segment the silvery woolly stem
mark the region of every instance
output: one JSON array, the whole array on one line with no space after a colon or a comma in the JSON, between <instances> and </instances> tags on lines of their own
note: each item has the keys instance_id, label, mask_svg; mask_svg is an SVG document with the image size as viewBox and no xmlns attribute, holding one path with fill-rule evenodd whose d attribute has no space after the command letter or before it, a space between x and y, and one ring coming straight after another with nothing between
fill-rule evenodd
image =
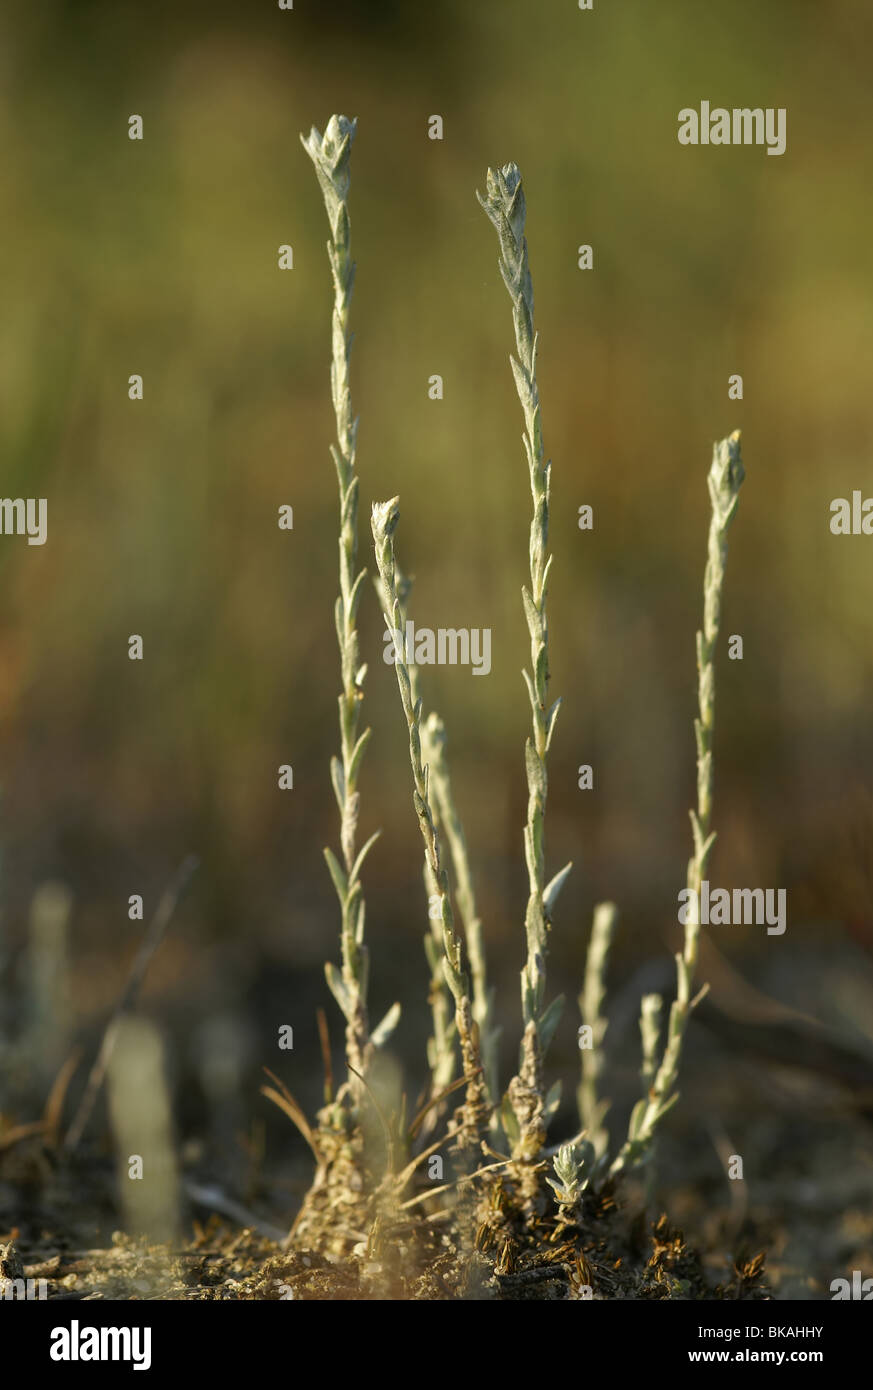
<instances>
[{"instance_id":1,"label":"silvery woolly stem","mask_svg":"<svg viewBox=\"0 0 873 1390\"><path fill-rule=\"evenodd\" d=\"M428 999L431 1007L433 1030L427 1046L427 1056L431 1074L431 1096L436 1097L454 1080L456 1062L455 1041L457 1032L453 1017L452 1001L443 967L444 954L442 916L434 911L434 900L439 898L439 887L435 880L429 858L425 852L424 878L428 907L429 932L424 939L425 954L431 973ZM427 723L420 727L423 763L429 769L433 768L433 750ZM429 1113L422 1132L427 1133L438 1121L442 1107L434 1107ZM414 702L419 699L414 665L410 670ZM436 805L432 804L435 826L439 832L439 815Z\"/></svg>"},{"instance_id":2,"label":"silvery woolly stem","mask_svg":"<svg viewBox=\"0 0 873 1390\"><path fill-rule=\"evenodd\" d=\"M740 489L745 475L741 455L739 430L715 445L708 483L712 511L704 583L703 627L696 635L699 713L694 725L697 753L697 809L690 811L693 835L693 853L687 868L687 888L693 893L687 906L683 952L677 954L677 997L671 1006L665 1050L647 1096L637 1104L631 1116L627 1141L613 1164L613 1173L647 1156L657 1124L679 1097L675 1089L687 1025L692 1011L707 987L692 1000L692 989L697 962L700 930L699 915L700 892L716 835L711 830L713 787L713 742L715 686L714 657L720 629L721 605L727 556L727 534L738 507Z\"/></svg>"},{"instance_id":3,"label":"silvery woolly stem","mask_svg":"<svg viewBox=\"0 0 873 1390\"><path fill-rule=\"evenodd\" d=\"M659 994L644 995L641 1001L640 1025L642 1064L640 1076L644 1095L648 1093L656 1073L658 1061L658 1047L660 1035L663 1000Z\"/></svg>"},{"instance_id":4,"label":"silvery woolly stem","mask_svg":"<svg viewBox=\"0 0 873 1390\"><path fill-rule=\"evenodd\" d=\"M424 727L428 764L438 827L444 830L449 845L455 876L457 902L464 929L473 988L472 1010L479 1032L488 1099L493 1103L497 1101L497 1043L499 1035L494 1023L494 990L488 986L482 923L478 914L465 834L454 797L446 754L446 733L444 723L436 713L430 713Z\"/></svg>"},{"instance_id":5,"label":"silvery woolly stem","mask_svg":"<svg viewBox=\"0 0 873 1390\"><path fill-rule=\"evenodd\" d=\"M642 1062L640 1075L643 1099L647 1098L652 1087L658 1068L659 1047L663 1006L663 998L657 994L649 994L642 997L639 1023L641 1040ZM645 1206L649 1205L654 1196L656 1174L654 1161L657 1149L657 1136L653 1135L646 1151L649 1159L645 1184Z\"/></svg>"},{"instance_id":6,"label":"silvery woolly stem","mask_svg":"<svg viewBox=\"0 0 873 1390\"><path fill-rule=\"evenodd\" d=\"M445 723L432 711L420 726L423 764L429 769L429 784L432 790L431 806L437 831L444 830L455 871L457 900L466 938L473 986L472 1012L479 1030L487 1094L492 1102L496 1094L496 1047L498 1034L493 1025L493 991L488 991L482 925L477 911L464 829L454 798L446 755ZM426 954L431 970L430 996L434 1030L428 1044L428 1059L432 1075L432 1094L437 1094L453 1081L455 1061L454 1045L455 1029L450 1019L451 1007L442 966L442 923L430 910L432 899L439 896L426 854L424 873L431 931L425 939ZM405 633L412 582L395 564L395 582L398 599L399 630ZM408 666L413 706L422 698L417 664ZM384 615L393 624L392 611L380 583L379 594ZM438 1112L433 1110L429 1118L435 1123Z\"/></svg>"},{"instance_id":7,"label":"silvery woolly stem","mask_svg":"<svg viewBox=\"0 0 873 1390\"><path fill-rule=\"evenodd\" d=\"M522 593L531 646L531 672L524 671L532 712L532 736L526 742L528 808L524 839L530 893L526 911L527 960L522 973L522 1002L524 1027L520 1072L510 1084L509 1099L518 1128L513 1156L534 1159L545 1141L545 1101L542 1068L543 1056L557 1021L558 1001L544 1010L546 939L551 909L570 866L546 886L544 867L544 818L547 794L546 758L560 701L547 705L549 670L546 600L551 558L547 556L551 464L545 460L536 375L536 337L533 325L533 294L525 235L525 203L520 172L514 163L497 170L488 169L485 194L476 196L497 231L500 250L499 267L512 302L517 357L509 357L525 422L524 446L528 462L533 505L529 547L530 589L524 586Z\"/></svg>"},{"instance_id":8,"label":"silvery woolly stem","mask_svg":"<svg viewBox=\"0 0 873 1390\"><path fill-rule=\"evenodd\" d=\"M433 1031L427 1043L427 1058L431 1073L431 1096L435 1097L451 1084L455 1073L456 1057L454 1044L456 1035L451 998L443 969L443 932L441 919L432 912L433 899L439 896L428 855L425 851L423 873L428 909L429 932L424 939L425 954L431 974L428 998L432 1013ZM405 633L412 582L395 564L395 585L398 603L399 630ZM435 756L431 741L430 723L437 716L432 715L420 729L423 764L428 767L432 766ZM393 608L380 577L376 585L382 610L388 623L393 626ZM413 663L409 668L411 698L414 706L422 699L417 665ZM440 1107L432 1107L422 1127L424 1134L436 1126L440 1114ZM438 826L438 816L434 807L435 821Z\"/></svg>"},{"instance_id":9,"label":"silvery woolly stem","mask_svg":"<svg viewBox=\"0 0 873 1390\"><path fill-rule=\"evenodd\" d=\"M477 1030L473 1018L467 977L463 966L461 942L456 933L448 886L448 876L441 862L440 847L430 799L427 770L423 762L421 734L421 697L413 698L411 678L402 638L395 640L394 663L401 700L409 731L409 749L413 780L413 799L422 836L426 857L439 900L444 952L443 970L455 1003L455 1019L466 1086L465 1100L458 1113L456 1134L459 1148L470 1150L478 1145L487 1121L487 1110L480 1063ZM386 619L394 633L402 633L399 598L397 593L393 537L399 517L399 499L395 498L386 503L373 505L371 522L378 570L383 587L385 602L390 614Z\"/></svg>"},{"instance_id":10,"label":"silvery woolly stem","mask_svg":"<svg viewBox=\"0 0 873 1390\"><path fill-rule=\"evenodd\" d=\"M609 953L617 920L617 909L613 903L596 904L587 954L583 991L579 996L578 1002L583 1022L592 1028L592 1047L581 1049L582 1078L577 1095L581 1125L599 1158L608 1149L609 1135L602 1123L610 1105L598 1096L603 1068L603 1043L608 1024L603 1009L606 992L605 977Z\"/></svg>"},{"instance_id":11,"label":"silvery woolly stem","mask_svg":"<svg viewBox=\"0 0 873 1390\"><path fill-rule=\"evenodd\" d=\"M348 1066L363 1076L370 1056L369 1027L366 1005L368 962L364 938L365 908L359 873L373 837L356 856L356 833L359 810L358 773L371 730L357 736L366 665L360 665L356 613L365 573L357 570L357 515L359 483L355 468L357 422L352 415L349 376L350 341L348 324L355 269L350 252L350 227L348 205L350 152L357 122L334 114L322 136L315 126L302 142L314 165L328 214L330 236L327 247L334 288L332 331L331 392L336 420L337 444L330 447L339 483L340 519L339 556L340 593L335 606L335 621L341 659L342 691L339 700L341 759L331 759L331 776L341 819L342 866L328 849L325 854L341 905L341 972L330 963L325 966L328 983L346 1019L346 1055ZM361 1084L352 1078L352 1090L357 1094Z\"/></svg>"}]
</instances>

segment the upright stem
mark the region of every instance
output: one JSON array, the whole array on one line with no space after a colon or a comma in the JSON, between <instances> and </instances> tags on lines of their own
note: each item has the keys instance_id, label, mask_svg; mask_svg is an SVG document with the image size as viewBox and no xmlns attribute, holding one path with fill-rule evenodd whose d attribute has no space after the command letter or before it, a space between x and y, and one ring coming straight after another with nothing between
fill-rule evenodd
<instances>
[{"instance_id":1,"label":"upright stem","mask_svg":"<svg viewBox=\"0 0 873 1390\"><path fill-rule=\"evenodd\" d=\"M678 998L681 1004L688 1005L698 956L699 936L699 896L715 837L711 830L713 791L713 745L715 686L714 655L720 628L721 606L727 555L727 532L738 507L739 489L745 475L740 453L740 435L738 431L714 447L713 462L708 479L712 508L704 582L704 606L703 629L696 634L699 715L694 724L697 755L697 811L690 810L695 850L688 864L687 887L694 890L693 907L686 924L683 958L685 969L680 973Z\"/></svg>"},{"instance_id":2,"label":"upright stem","mask_svg":"<svg viewBox=\"0 0 873 1390\"><path fill-rule=\"evenodd\" d=\"M712 509L704 583L703 629L696 634L699 712L694 724L697 754L697 810L690 810L693 835L693 854L688 864L686 884L691 893L687 906L683 951L677 955L677 996L670 1010L666 1048L647 1095L632 1112L627 1141L612 1166L613 1173L647 1155L657 1124L679 1097L675 1087L690 1013L705 991L692 1000L692 990L698 956L700 928L699 914L700 892L716 836L711 830L713 790L713 743L715 687L714 657L720 628L721 606L727 555L727 534L738 507L739 491L745 475L740 452L740 431L736 432L715 445L708 483Z\"/></svg>"},{"instance_id":3,"label":"upright stem","mask_svg":"<svg viewBox=\"0 0 873 1390\"><path fill-rule=\"evenodd\" d=\"M413 780L413 799L421 831L428 868L439 899L444 954L443 971L455 1002L455 1019L466 1086L465 1100L458 1113L457 1134L459 1149L470 1150L476 1149L487 1123L487 1107L479 1053L478 1034L473 1018L468 979L463 966L461 942L456 934L446 871L443 866L430 798L428 772L423 762L421 734L421 697L413 699L411 678L401 637L394 644L394 663L403 709L409 730L409 749ZM399 517L398 498L383 504L373 504L372 527L377 564L389 613L387 620L395 633L403 633L396 580L393 536Z\"/></svg>"},{"instance_id":4,"label":"upright stem","mask_svg":"<svg viewBox=\"0 0 873 1390\"><path fill-rule=\"evenodd\" d=\"M642 996L639 1027L640 1026L642 1061L640 1076L644 1096L648 1093L656 1074L658 1063L658 1047L660 1035L663 1000L661 996L655 993Z\"/></svg>"},{"instance_id":5,"label":"upright stem","mask_svg":"<svg viewBox=\"0 0 873 1390\"><path fill-rule=\"evenodd\" d=\"M606 993L606 969L617 919L617 907L611 903L596 904L587 955L583 990L578 1000L583 1022L592 1028L592 1047L581 1049L582 1077L578 1092L580 1122L598 1158L607 1151L609 1138L603 1122L610 1105L600 1097L600 1083L604 1067L603 1043L607 1028L607 1020L603 1013L603 1005Z\"/></svg>"},{"instance_id":6,"label":"upright stem","mask_svg":"<svg viewBox=\"0 0 873 1390\"><path fill-rule=\"evenodd\" d=\"M446 733L444 723L436 713L430 713L424 727L428 763L438 826L444 830L450 849L455 877L457 902L463 924L469 958L473 992L472 1005L474 1019L478 1027L488 1095L493 1104L497 1099L497 1044L498 1036L493 1017L493 990L488 987L482 922L478 914L465 834L453 792L446 754Z\"/></svg>"},{"instance_id":7,"label":"upright stem","mask_svg":"<svg viewBox=\"0 0 873 1390\"><path fill-rule=\"evenodd\" d=\"M546 598L551 559L547 554L550 496L550 463L545 463L536 372L536 337L533 324L533 294L525 235L525 201L518 167L511 163L499 170L488 169L485 195L476 195L497 231L500 249L499 266L511 299L517 356L510 359L525 422L524 446L528 462L533 505L529 547L530 589L523 587L523 602L530 636L531 672L524 672L532 710L532 735L526 742L528 805L524 842L530 892L526 912L527 961L522 972L522 1003L524 1031L520 1072L510 1085L509 1095L519 1128L515 1157L535 1158L545 1141L544 1090L542 1071L546 941L548 919L544 863L544 819L547 795L546 758L560 701L547 708L549 668Z\"/></svg>"},{"instance_id":8,"label":"upright stem","mask_svg":"<svg viewBox=\"0 0 873 1390\"><path fill-rule=\"evenodd\" d=\"M328 214L330 237L327 247L334 288L332 331L331 392L336 420L337 444L330 447L338 478L340 510L339 563L340 593L335 606L335 621L341 661L342 692L338 699L342 757L331 761L331 776L341 819L340 836L343 867L326 851L342 911L341 934L342 966L340 975L330 964L326 968L327 980L346 1018L346 1057L349 1068L364 1075L370 1055L367 1005L368 952L364 944L365 905L358 873L369 844L356 856L356 835L359 810L358 773L371 730L357 736L366 665L360 665L356 613L366 571L357 572L357 516L359 483L355 468L357 422L352 415L349 375L350 341L348 325L355 270L351 256L348 205L350 152L357 122L334 114L322 136L315 127L302 142L314 165ZM352 1089L357 1094L361 1085L353 1076Z\"/></svg>"},{"instance_id":9,"label":"upright stem","mask_svg":"<svg viewBox=\"0 0 873 1390\"><path fill-rule=\"evenodd\" d=\"M431 1097L436 1097L444 1091L454 1079L456 1063L455 1039L457 1031L453 1019L452 1001L443 966L444 954L441 908L434 912L434 898L439 899L439 887L434 879L429 857L425 852L424 880L428 906L429 934L424 938L425 954L431 973L429 993L433 1030L427 1046L428 1063L431 1070ZM423 764L429 771L429 788L434 764L429 721L420 727ZM436 1126L443 1108L439 1105L432 1108L423 1127L423 1134ZM415 665L410 668L413 702L419 699ZM437 804L431 801L435 827L439 830L439 816Z\"/></svg>"},{"instance_id":10,"label":"upright stem","mask_svg":"<svg viewBox=\"0 0 873 1390\"><path fill-rule=\"evenodd\" d=\"M428 907L428 934L424 937L425 954L431 973L428 1001L431 1008L433 1031L427 1043L427 1058L431 1073L431 1097L436 1097L451 1084L455 1073L455 1029L452 1016L452 1003L443 968L443 931L441 917L432 912L433 899L439 896L427 853L425 853L423 874ZM399 629L405 633L412 582L395 564L395 585L398 604ZM431 735L432 722L438 718L433 714L420 728L422 757L425 767L433 768L436 755ZM408 667L413 707L422 701L418 667L414 662ZM380 577L377 587L382 611L392 629L394 621L392 604L386 594ZM440 1118L441 1106L434 1106L429 1112L423 1127L424 1134L434 1127ZM438 808L434 806L434 819L438 826Z\"/></svg>"}]
</instances>

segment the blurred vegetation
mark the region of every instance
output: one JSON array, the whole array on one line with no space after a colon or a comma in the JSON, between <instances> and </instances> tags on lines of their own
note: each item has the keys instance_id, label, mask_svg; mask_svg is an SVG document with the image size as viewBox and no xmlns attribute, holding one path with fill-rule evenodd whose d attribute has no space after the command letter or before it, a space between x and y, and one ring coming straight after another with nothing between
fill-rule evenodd
<instances>
[{"instance_id":1,"label":"blurred vegetation","mask_svg":"<svg viewBox=\"0 0 873 1390\"><path fill-rule=\"evenodd\" d=\"M49 540L42 550L10 537L0 543L0 762L5 932L21 941L32 891L51 877L74 891L74 948L80 963L129 958L128 894L153 902L173 866L191 850L203 863L168 970L180 998L205 985L218 958L238 971L226 988L244 994L260 961L280 963L301 982L292 1020L313 1039L322 959L337 956L337 914L320 848L339 838L327 762L337 748L336 499L328 377L330 288L321 197L297 135L337 110L360 119L352 166L354 405L361 415L362 555L370 500L401 494L398 561L417 577L412 610L419 625L492 628L494 668L486 681L459 667L423 671L427 701L445 717L458 798L467 824L508 1046L515 1047L524 904L524 582L530 500L493 237L473 197L488 164L517 160L525 177L546 448L553 461L552 691L566 698L553 750L547 865L577 861L559 909L552 979L575 996L594 901L613 896L620 904L619 971L675 947L694 789L695 630L700 618L712 441L742 427L748 479L731 543L724 631L744 635L744 662L718 661L714 881L788 888L789 938L840 922L873 950L870 862L873 644L869 539L830 536L829 500L873 489L870 364L873 359L873 184L862 174L873 138L869 67L873 12L864 0L598 5L584 14L570 0L297 5L120 5L109 0L50 0L0 18L0 139L5 212L0 280L0 442L5 496L47 496ZM362 644L371 669L363 718L375 731L362 776L361 836L385 827L366 869L374 1017L401 992L407 1013L397 1044L421 1054L425 1007L424 900L401 717L372 594L361 608ZM788 108L788 152L680 147L677 111L702 100ZM733 957L773 948L754 927L719 943ZM96 986L77 1001L83 1018L109 1006ZM577 791L576 767L594 765L595 791ZM127 661L128 634L144 636L145 661ZM594 245L594 272L576 269L579 243ZM277 790L279 764L294 765L294 793ZM294 532L277 530L277 507L294 505ZM595 506L593 534L575 525L583 501ZM444 116L445 140L427 140L429 114ZM294 271L277 270L277 247L293 244ZM128 401L129 374L144 376L144 402ZM143 115L145 140L127 140L129 114ZM732 372L744 375L745 401L727 399ZM445 400L428 400L430 374L444 375Z\"/></svg>"}]
</instances>

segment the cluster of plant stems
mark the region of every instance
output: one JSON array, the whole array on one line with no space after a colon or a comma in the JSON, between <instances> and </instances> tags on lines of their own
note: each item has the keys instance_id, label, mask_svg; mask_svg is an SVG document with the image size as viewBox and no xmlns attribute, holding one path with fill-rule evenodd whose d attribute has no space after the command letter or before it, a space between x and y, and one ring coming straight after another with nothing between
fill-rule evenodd
<instances>
[{"instance_id":1,"label":"cluster of plant stems","mask_svg":"<svg viewBox=\"0 0 873 1390\"><path fill-rule=\"evenodd\" d=\"M488 983L484 939L464 830L452 789L443 723L436 711L425 712L418 671L403 648L411 586L394 558L400 499L373 504L371 520L379 600L387 627L395 636L394 666L408 738L413 805L422 835L432 1031L428 1046L429 1092L411 1135L428 1136L443 1114L461 1182L500 1169L522 1213L541 1213L552 1196L560 1226L573 1226L588 1184L649 1162L658 1127L677 1099L679 1066L692 1012L705 990L694 993L700 926L690 913L682 950L676 955L677 987L661 1046L662 998L648 994L641 1001L642 1093L630 1116L626 1137L612 1158L603 1090L606 970L618 914L613 903L596 905L579 1002L582 1029L578 1133L554 1151L547 1148L547 1128L560 1102L560 1084L546 1085L546 1055L562 1015L564 997L547 1001L546 959L553 913L572 865L547 878L545 835L548 758L561 701L549 699L548 589L552 560L548 551L551 467L545 456L537 373L537 344L522 181L517 165L488 170L484 193L476 196L497 233L500 271L510 298L515 349L510 362L524 422L523 442L532 498L528 578L521 595L530 641L530 668L523 673L531 710L531 728L524 750L528 797L522 840L528 879L518 1068L500 1094L493 990ZM350 154L357 123L334 115L322 135L315 127L303 143L315 166L330 224L328 251L334 289L331 378L337 442L331 448L339 485L339 591L335 612L342 678L339 700L340 754L330 764L340 820L340 855L324 850L340 905L341 966L326 964L327 982L344 1016L348 1081L320 1117L322 1127L355 1129L372 1100L369 1080L375 1052L388 1040L400 1017L397 1003L371 1033L367 1008L368 958L361 870L378 831L358 850L359 774L371 731L358 732L366 669L359 659L357 612L366 577L357 560L358 475L349 379L349 313L354 279L348 206ZM697 806L691 813L693 844L687 879L696 903L716 836L712 832L714 676L729 529L737 508L743 472L738 431L716 445L708 480L712 511L704 583L703 627L698 633ZM408 1182L419 1166L416 1158L391 1173L393 1182Z\"/></svg>"}]
</instances>

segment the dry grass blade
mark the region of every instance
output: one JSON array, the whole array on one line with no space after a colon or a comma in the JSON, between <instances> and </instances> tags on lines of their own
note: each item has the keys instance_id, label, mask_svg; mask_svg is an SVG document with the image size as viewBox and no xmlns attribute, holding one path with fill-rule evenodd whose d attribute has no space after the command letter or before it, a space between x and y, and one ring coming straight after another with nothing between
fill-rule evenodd
<instances>
[{"instance_id":1,"label":"dry grass blade","mask_svg":"<svg viewBox=\"0 0 873 1390\"><path fill-rule=\"evenodd\" d=\"M324 1074L324 1101L327 1106L333 1100L334 1086L328 1022L326 1014L323 1008L318 1008L317 1013L317 1022Z\"/></svg>"},{"instance_id":2,"label":"dry grass blade","mask_svg":"<svg viewBox=\"0 0 873 1390\"><path fill-rule=\"evenodd\" d=\"M9 1150L17 1144L27 1139L44 1134L46 1129L45 1122L41 1120L27 1123L17 1126L8 1130L0 1136L0 1153Z\"/></svg>"},{"instance_id":3,"label":"dry grass blade","mask_svg":"<svg viewBox=\"0 0 873 1390\"><path fill-rule=\"evenodd\" d=\"M275 1084L278 1089L271 1087L264 1086L260 1088L262 1094L269 1099L290 1118L306 1141L317 1160L321 1162L321 1157L318 1151L313 1133L303 1111L282 1081L272 1073L269 1068L264 1067L265 1072Z\"/></svg>"},{"instance_id":4,"label":"dry grass blade","mask_svg":"<svg viewBox=\"0 0 873 1390\"><path fill-rule=\"evenodd\" d=\"M407 1210L414 1206L424 1202L440 1193L471 1183L482 1175L502 1167L510 1166L514 1161L510 1158L503 1158L498 1162L482 1166L472 1173L459 1175L456 1179L409 1199L401 1205L400 1210ZM433 1152L433 1148L427 1152ZM438 1148L439 1144L433 1147Z\"/></svg>"},{"instance_id":5,"label":"dry grass blade","mask_svg":"<svg viewBox=\"0 0 873 1390\"><path fill-rule=\"evenodd\" d=\"M75 1049L64 1061L52 1085L44 1107L43 1118L47 1142L53 1148L57 1146L64 1102L72 1078L79 1065L83 1055L82 1049Z\"/></svg>"},{"instance_id":6,"label":"dry grass blade","mask_svg":"<svg viewBox=\"0 0 873 1390\"><path fill-rule=\"evenodd\" d=\"M414 1140L429 1112L435 1107L440 1105L445 1099L465 1085L467 1079L462 1076L433 1096L427 1102L419 1111L413 1120L408 1131L408 1138L410 1142Z\"/></svg>"}]
</instances>

